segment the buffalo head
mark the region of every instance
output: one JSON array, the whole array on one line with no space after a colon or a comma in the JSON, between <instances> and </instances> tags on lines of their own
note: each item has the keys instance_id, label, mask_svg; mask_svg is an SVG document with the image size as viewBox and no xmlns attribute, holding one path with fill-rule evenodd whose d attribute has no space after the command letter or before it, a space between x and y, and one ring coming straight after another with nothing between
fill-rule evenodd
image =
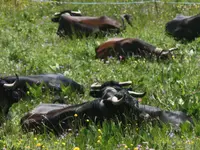
<instances>
[{"instance_id":1,"label":"buffalo head","mask_svg":"<svg viewBox=\"0 0 200 150\"><path fill-rule=\"evenodd\" d=\"M1 99L0 104L0 110L4 117L8 112L8 111L12 104L20 100L21 97L23 93L22 94L20 90L16 88L19 82L19 78L16 74L16 78L15 81L11 82L8 82L2 79L0 79L0 95Z\"/></svg>"}]
</instances>

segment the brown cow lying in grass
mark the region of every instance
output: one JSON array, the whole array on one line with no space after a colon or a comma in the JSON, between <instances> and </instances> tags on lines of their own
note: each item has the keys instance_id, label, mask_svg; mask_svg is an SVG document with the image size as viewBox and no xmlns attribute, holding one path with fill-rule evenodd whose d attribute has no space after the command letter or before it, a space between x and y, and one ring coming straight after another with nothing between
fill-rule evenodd
<instances>
[{"instance_id":1,"label":"brown cow lying in grass","mask_svg":"<svg viewBox=\"0 0 200 150\"><path fill-rule=\"evenodd\" d=\"M146 120L148 121L157 120L166 123L170 123L177 126L186 121L193 122L187 115L182 112L176 111L165 111L158 108L145 105L140 105L135 97L143 97L146 93L137 93L132 91L131 88L124 88L124 85L127 85L127 82L121 84L117 82L109 81L100 86L96 85L92 85L90 94L97 98L94 100L79 104L74 105L50 104L41 104L31 111L24 116L21 120L22 129L25 131L32 131L36 133L42 133L45 131L51 131L58 135L68 131L72 129L77 129L81 126L88 126L88 123L92 121L96 124L102 124L105 120L109 121L113 121L116 123L122 122L122 125L131 124L141 123Z\"/></svg>"},{"instance_id":2,"label":"brown cow lying in grass","mask_svg":"<svg viewBox=\"0 0 200 150\"><path fill-rule=\"evenodd\" d=\"M109 57L116 57L120 59L124 59L131 56L137 57L141 57L150 58L153 56L160 59L166 59L171 57L172 55L172 51L176 49L177 48L172 48L168 50L163 50L143 41L139 39L133 38L114 38L105 42L98 46L95 50L96 54L96 58L105 59L106 59Z\"/></svg>"},{"instance_id":3,"label":"brown cow lying in grass","mask_svg":"<svg viewBox=\"0 0 200 150\"><path fill-rule=\"evenodd\" d=\"M85 36L96 35L94 36L101 35L105 35L109 33L118 33L126 28L124 21L125 20L127 21L129 25L133 25L131 23L131 16L126 14L121 16L122 22L122 24L119 22L118 21L106 16L95 17L85 16L81 16L81 14L78 16L76 13L75 15L70 12L61 12L58 16L57 14L57 19L56 17L51 20L54 22L59 22L59 26L57 32L58 35L62 37L65 36L73 37L73 35L75 35L79 37Z\"/></svg>"}]
</instances>

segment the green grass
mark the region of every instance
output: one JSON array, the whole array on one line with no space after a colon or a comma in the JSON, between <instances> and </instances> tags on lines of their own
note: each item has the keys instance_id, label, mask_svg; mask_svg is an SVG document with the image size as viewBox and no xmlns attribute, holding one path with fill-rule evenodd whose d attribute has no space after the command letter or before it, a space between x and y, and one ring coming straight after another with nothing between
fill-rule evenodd
<instances>
[{"instance_id":1,"label":"green grass","mask_svg":"<svg viewBox=\"0 0 200 150\"><path fill-rule=\"evenodd\" d=\"M89 95L88 90L91 84L96 81L103 82L109 80L123 81L130 80L133 82L132 88L137 91L146 91L147 95L143 98L142 103L160 107L167 110L178 110L185 111L194 118L195 126L192 130L188 125L184 123L179 132L174 133L171 127L167 125L162 128L157 126L153 126L149 123L139 128L136 126L127 126L124 130L118 125L111 123L105 123L99 132L99 126L96 126L91 123L90 130L82 128L78 136L75 137L74 134L69 134L62 138L58 138L51 134L34 135L31 133L22 133L19 123L22 116L41 102L50 102L51 95L42 95L38 89L33 89L34 98L28 100L24 99L18 103L14 104L10 111L11 116L0 129L0 150L4 147L8 149L72 149L78 146L81 150L88 149L116 149L121 150L135 147L140 144L144 150L147 147L157 149L198 149L200 146L200 127L199 123L200 115L200 95L199 91L200 87L200 73L199 69L200 63L200 37L191 43L183 44L176 41L164 34L164 27L167 21L170 20L180 13L187 15L191 15L199 13L199 5L176 5L158 4L156 8L153 3L134 5L59 5L48 3L32 3L25 0L23 1L2 1L0 8L0 68L1 76L12 75L16 73L19 75L25 75L45 73L62 73L80 83L84 84L86 91L85 95L81 98L74 94L70 95L68 102L72 104L80 103L86 100L93 100ZM59 38L56 34L58 24L52 23L50 19L54 13L66 9L80 9L84 15L94 16L107 15L113 17L118 17L123 13L130 13L133 17L133 28L127 26L127 30L118 35L115 35L103 38L94 38L92 37L80 39L74 38L73 40L65 38ZM126 37L139 38L158 47L169 48L179 46L179 50L175 52L177 57L172 60L164 62L160 61L130 58L123 62L115 60L111 60L107 63L95 59L95 48L97 44L113 37Z\"/></svg>"}]
</instances>

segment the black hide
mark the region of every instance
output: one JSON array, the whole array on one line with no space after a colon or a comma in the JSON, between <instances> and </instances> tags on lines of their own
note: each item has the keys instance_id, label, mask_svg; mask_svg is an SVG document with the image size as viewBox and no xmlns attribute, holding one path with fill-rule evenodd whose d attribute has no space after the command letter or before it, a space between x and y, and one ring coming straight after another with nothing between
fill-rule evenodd
<instances>
[{"instance_id":1,"label":"black hide","mask_svg":"<svg viewBox=\"0 0 200 150\"><path fill-rule=\"evenodd\" d=\"M175 18L167 23L165 28L167 33L173 37L177 40L186 41L191 41L200 36L200 27L199 29L200 23L200 14L197 15L191 16L189 16L177 15L176 18Z\"/></svg>"},{"instance_id":2,"label":"black hide","mask_svg":"<svg viewBox=\"0 0 200 150\"><path fill-rule=\"evenodd\" d=\"M116 123L122 122L122 125L130 124L141 123L146 123L146 121L150 121L157 120L164 123L170 123L175 126L178 126L186 121L188 121L192 123L192 119L182 112L178 111L164 111L159 108L146 105L142 105L138 103L137 99L129 94L129 88L123 88L123 86L119 85L119 82L111 81L105 83L99 87L92 87L91 95L98 98L92 101L74 105L43 104L41 104L31 111L26 114L21 120L22 129L27 132L29 131L33 131L36 133L42 133L45 131L51 131L58 135L70 129L77 129L81 126L88 126L88 120L93 122L96 124L102 124L104 120L108 120L113 121ZM116 104L115 97L119 100ZM140 94L141 97L145 95ZM94 92L97 91L97 93Z\"/></svg>"},{"instance_id":3,"label":"black hide","mask_svg":"<svg viewBox=\"0 0 200 150\"><path fill-rule=\"evenodd\" d=\"M40 75L24 76L19 76L18 79L14 76L5 77L0 79L0 95L1 99L0 104L0 108L3 114L5 115L8 113L9 109L12 105L12 104L17 102L22 98L26 96L28 96L27 93L29 90L29 86L42 86L42 90L50 90L53 94L57 95L58 94L62 91L62 86L65 87L69 86L72 91L83 94L83 86L79 84L71 79L67 78L64 76L60 74L44 74ZM4 87L4 84L11 83L15 82L17 79L17 83L13 88L10 88Z\"/></svg>"}]
</instances>

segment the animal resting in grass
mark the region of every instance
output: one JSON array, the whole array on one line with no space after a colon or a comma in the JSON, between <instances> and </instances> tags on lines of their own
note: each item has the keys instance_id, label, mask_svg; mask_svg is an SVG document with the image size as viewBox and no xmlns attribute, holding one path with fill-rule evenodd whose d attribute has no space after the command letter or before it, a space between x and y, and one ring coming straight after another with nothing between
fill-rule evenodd
<instances>
[{"instance_id":1,"label":"animal resting in grass","mask_svg":"<svg viewBox=\"0 0 200 150\"><path fill-rule=\"evenodd\" d=\"M137 57L141 57L150 58L153 56L157 57L155 58L166 59L172 57L172 51L173 51L177 48L172 48L168 50L163 50L143 41L139 39L133 38L114 38L105 42L98 46L95 50L96 54L96 58L105 59L106 59L109 57L116 57L120 59L124 59L131 56Z\"/></svg>"},{"instance_id":2,"label":"animal resting in grass","mask_svg":"<svg viewBox=\"0 0 200 150\"><path fill-rule=\"evenodd\" d=\"M62 36L66 36L73 37L71 36L76 35L79 37L93 35L105 35L109 33L118 33L126 28L124 19L125 20L129 23L128 24L132 26L131 21L131 16L127 14L121 16L122 22L122 24L119 22L113 19L106 16L97 17L83 16L71 15L73 14L66 12L68 13L60 13L57 18L60 18L58 19L52 19L53 22L59 22L59 26L57 32L58 35L62 37Z\"/></svg>"},{"instance_id":3,"label":"animal resting in grass","mask_svg":"<svg viewBox=\"0 0 200 150\"><path fill-rule=\"evenodd\" d=\"M0 79L0 95L1 99L0 104L0 112L1 110L4 116L8 113L9 109L12 105L12 104L17 102L22 98L27 95L30 86L41 86L43 90L48 89L56 94L59 94L62 90L62 86L64 87L69 86L72 91L75 91L79 93L83 93L83 86L79 84L71 79L67 78L64 76L60 74L42 74L42 75L22 76L13 76L5 77Z\"/></svg>"},{"instance_id":4,"label":"animal resting in grass","mask_svg":"<svg viewBox=\"0 0 200 150\"><path fill-rule=\"evenodd\" d=\"M174 38L178 40L182 40L191 41L200 36L200 14L192 16L177 15L176 18L175 18L167 23L166 26L166 32L170 35L174 37Z\"/></svg>"},{"instance_id":5,"label":"animal resting in grass","mask_svg":"<svg viewBox=\"0 0 200 150\"><path fill-rule=\"evenodd\" d=\"M22 129L27 132L32 131L36 133L42 133L46 131L51 131L58 135L69 130L77 129L81 126L88 126L88 120L93 122L96 124L102 124L105 120L109 121L113 121L117 123L122 122L122 126L128 123L133 124L138 123L138 124L146 120L158 119L166 123L171 123L174 125L179 125L187 120L191 121L191 119L185 114L181 112L168 111L164 111L158 108L144 105L140 105L135 97L143 97L146 93L138 93L134 92L129 88L124 88L124 85L131 84L128 82L120 83L111 81L105 83L101 86L97 85L92 85L91 95L98 99L80 104L73 105L49 104L41 104L31 111L26 114L21 120Z\"/></svg>"}]
</instances>

